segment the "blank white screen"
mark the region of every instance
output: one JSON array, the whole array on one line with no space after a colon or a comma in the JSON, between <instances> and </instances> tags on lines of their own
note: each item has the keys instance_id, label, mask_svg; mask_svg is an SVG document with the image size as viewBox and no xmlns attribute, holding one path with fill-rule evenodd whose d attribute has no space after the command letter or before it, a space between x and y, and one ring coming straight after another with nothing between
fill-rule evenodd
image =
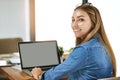
<instances>
[{"instance_id":1,"label":"blank white screen","mask_svg":"<svg viewBox=\"0 0 120 80\"><path fill-rule=\"evenodd\" d=\"M20 56L22 57L22 63L23 67L30 67L41 66L54 65L59 64L58 54L57 51L57 47L56 42L41 42L39 43L28 43L20 44L20 54L21 52Z\"/></svg>"}]
</instances>

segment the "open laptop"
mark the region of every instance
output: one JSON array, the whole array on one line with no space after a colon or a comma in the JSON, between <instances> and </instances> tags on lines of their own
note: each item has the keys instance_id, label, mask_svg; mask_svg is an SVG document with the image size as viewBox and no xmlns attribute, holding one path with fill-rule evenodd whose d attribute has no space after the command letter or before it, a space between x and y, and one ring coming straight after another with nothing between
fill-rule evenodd
<instances>
[{"instance_id":1,"label":"open laptop","mask_svg":"<svg viewBox=\"0 0 120 80\"><path fill-rule=\"evenodd\" d=\"M19 42L18 45L20 55L21 67L22 70L31 75L31 70L35 67L39 67L44 71L56 66L61 63L60 55L59 52L57 44L57 41L37 41L35 42Z\"/></svg>"}]
</instances>

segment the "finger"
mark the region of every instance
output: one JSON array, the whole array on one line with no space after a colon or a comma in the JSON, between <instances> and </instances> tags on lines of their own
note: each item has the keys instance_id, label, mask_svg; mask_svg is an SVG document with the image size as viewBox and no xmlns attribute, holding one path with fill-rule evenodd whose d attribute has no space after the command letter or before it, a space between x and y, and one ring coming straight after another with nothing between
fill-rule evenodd
<instances>
[{"instance_id":1,"label":"finger","mask_svg":"<svg viewBox=\"0 0 120 80\"><path fill-rule=\"evenodd\" d=\"M35 72L34 71L31 71L33 77L37 80L40 78L35 74Z\"/></svg>"},{"instance_id":2,"label":"finger","mask_svg":"<svg viewBox=\"0 0 120 80\"><path fill-rule=\"evenodd\" d=\"M33 75L33 77L37 80L39 80L39 77L37 75Z\"/></svg>"}]
</instances>

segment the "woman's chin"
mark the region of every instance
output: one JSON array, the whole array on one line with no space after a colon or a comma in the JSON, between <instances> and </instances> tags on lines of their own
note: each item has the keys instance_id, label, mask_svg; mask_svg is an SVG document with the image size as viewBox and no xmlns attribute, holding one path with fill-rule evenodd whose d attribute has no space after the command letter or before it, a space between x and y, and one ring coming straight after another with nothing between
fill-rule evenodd
<instances>
[{"instance_id":1,"label":"woman's chin","mask_svg":"<svg viewBox=\"0 0 120 80\"><path fill-rule=\"evenodd\" d=\"M75 36L76 38L80 38L80 36Z\"/></svg>"}]
</instances>

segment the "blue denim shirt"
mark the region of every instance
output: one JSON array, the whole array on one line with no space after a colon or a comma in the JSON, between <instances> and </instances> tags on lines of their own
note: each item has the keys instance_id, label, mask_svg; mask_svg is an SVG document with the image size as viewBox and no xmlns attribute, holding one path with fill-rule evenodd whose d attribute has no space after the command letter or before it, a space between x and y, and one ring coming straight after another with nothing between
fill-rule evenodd
<instances>
[{"instance_id":1,"label":"blue denim shirt","mask_svg":"<svg viewBox=\"0 0 120 80\"><path fill-rule=\"evenodd\" d=\"M97 36L94 36L92 39L85 43L79 45L75 47L73 51L66 60L59 65L45 72L43 76L45 78L42 80L58 80L63 77L66 76L68 77L68 80L95 80L100 78L104 78L111 77L112 75L113 68L109 57L107 53L107 52L104 47L100 42Z\"/></svg>"}]
</instances>

